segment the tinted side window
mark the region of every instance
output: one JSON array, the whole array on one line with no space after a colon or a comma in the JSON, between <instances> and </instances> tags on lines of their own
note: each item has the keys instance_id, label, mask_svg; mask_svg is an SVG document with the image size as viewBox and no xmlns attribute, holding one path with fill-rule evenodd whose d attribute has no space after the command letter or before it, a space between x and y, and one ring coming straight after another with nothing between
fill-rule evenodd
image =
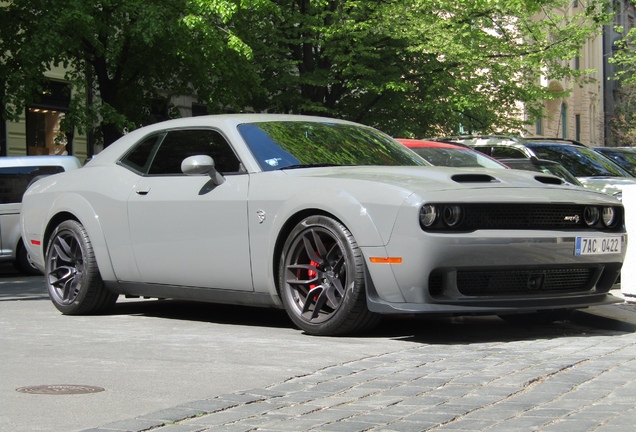
<instances>
[{"instance_id":1,"label":"tinted side window","mask_svg":"<svg viewBox=\"0 0 636 432\"><path fill-rule=\"evenodd\" d=\"M222 173L240 172L240 162L234 153L229 144L219 132L211 130L180 130L168 132L155 155L148 173L152 175L182 174L181 163L185 158L196 155L207 155L213 158L217 170Z\"/></svg>"},{"instance_id":2,"label":"tinted side window","mask_svg":"<svg viewBox=\"0 0 636 432\"><path fill-rule=\"evenodd\" d=\"M146 174L152 160L152 157L165 134L161 134L148 137L134 147L132 151L125 156L121 161L122 164L129 167L142 174Z\"/></svg>"},{"instance_id":3,"label":"tinted side window","mask_svg":"<svg viewBox=\"0 0 636 432\"><path fill-rule=\"evenodd\" d=\"M26 167L12 167L0 168L0 204L17 203L22 202L22 197L27 188L32 180L37 177L64 172L63 166L30 166Z\"/></svg>"}]
</instances>

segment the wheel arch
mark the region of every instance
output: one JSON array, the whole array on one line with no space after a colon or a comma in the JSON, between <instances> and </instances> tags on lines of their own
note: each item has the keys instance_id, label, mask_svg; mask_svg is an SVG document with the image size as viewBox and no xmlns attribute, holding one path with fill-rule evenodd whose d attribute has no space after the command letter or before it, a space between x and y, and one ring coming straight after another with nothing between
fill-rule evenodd
<instances>
[{"instance_id":1,"label":"wheel arch","mask_svg":"<svg viewBox=\"0 0 636 432\"><path fill-rule=\"evenodd\" d=\"M352 234L359 246L384 246L392 229L392 224L387 224L388 219L394 221L397 215L398 208L391 212L381 213L376 206L366 205L348 192L336 188L322 189L316 191L314 196L327 197L318 200L312 206L307 206L307 194L311 194L311 190L288 198L283 207L278 210L270 232L269 250L261 250L268 258L266 272L271 275L273 284L269 285L269 291L274 297L280 294L278 284L278 265L284 244L289 234L300 221L309 216L318 215L330 217L345 226ZM383 231L377 228L378 218L385 227L390 225L390 229Z\"/></svg>"},{"instance_id":2,"label":"wheel arch","mask_svg":"<svg viewBox=\"0 0 636 432\"><path fill-rule=\"evenodd\" d=\"M297 212L288 218L279 230L274 247L271 263L272 274L274 275L274 284L278 295L280 295L280 287L278 282L279 276L279 264L284 245L289 235L296 225L309 216L324 216L332 218L340 223L343 223L340 219L331 213L322 209L316 208L308 208Z\"/></svg>"},{"instance_id":3,"label":"wheel arch","mask_svg":"<svg viewBox=\"0 0 636 432\"><path fill-rule=\"evenodd\" d=\"M67 220L74 220L83 225L91 241L97 262L99 271L103 280L108 281L114 281L116 278L111 262L106 240L97 213L87 201L81 197L69 197L67 196L56 203L55 210L52 211L42 235L42 252L44 258L51 237L56 227L61 223Z\"/></svg>"}]
</instances>

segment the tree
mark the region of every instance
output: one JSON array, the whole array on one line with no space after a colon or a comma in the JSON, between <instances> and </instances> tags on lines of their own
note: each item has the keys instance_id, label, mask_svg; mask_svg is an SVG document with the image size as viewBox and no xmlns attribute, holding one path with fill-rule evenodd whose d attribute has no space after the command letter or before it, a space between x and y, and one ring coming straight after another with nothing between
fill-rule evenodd
<instances>
[{"instance_id":1,"label":"tree","mask_svg":"<svg viewBox=\"0 0 636 432\"><path fill-rule=\"evenodd\" d=\"M617 49L614 55L609 61L615 63L618 70L615 78L622 84L616 94L618 99L613 118L610 121L610 126L612 133L619 145L636 147L636 28L632 28L626 36L615 44ZM622 29L618 29L620 34Z\"/></svg>"},{"instance_id":2,"label":"tree","mask_svg":"<svg viewBox=\"0 0 636 432\"><path fill-rule=\"evenodd\" d=\"M0 33L3 46L0 68L3 78L1 91L4 119L16 119L41 87L44 74L52 65L60 64L68 69L67 77L73 85L72 109L63 126L69 129L74 124L84 131L98 123L105 145L111 143L125 131L154 121L152 106L169 100L171 96L198 94L200 99L209 103L211 111L243 106L251 85L255 81L250 68L245 66L249 61L250 51L234 34L228 23L237 9L237 2L229 0L55 0L14 0L0 8ZM170 116L169 107L163 105L163 116ZM87 100L89 94L96 94L94 98Z\"/></svg>"},{"instance_id":3,"label":"tree","mask_svg":"<svg viewBox=\"0 0 636 432\"><path fill-rule=\"evenodd\" d=\"M272 0L257 13L240 13L235 16L237 34L253 49L256 70L262 81L266 97L253 100L252 105L258 110L320 114L363 122L399 136L422 136L453 133L460 129L483 132L520 129L520 112L522 104L533 116L541 115L542 100L562 96L541 85L541 77L584 79L585 71L570 70L566 61L575 57L586 40L598 34L608 17L604 12L606 2L589 0L577 15L562 14L572 6L572 1L556 0L382 0L373 2L361 0Z\"/></svg>"},{"instance_id":4,"label":"tree","mask_svg":"<svg viewBox=\"0 0 636 432\"><path fill-rule=\"evenodd\" d=\"M520 129L522 108L534 116L541 115L542 100L562 96L541 85L541 77L584 79L585 71L570 70L565 61L576 56L586 39L597 34L606 20L606 0L587 0L578 15L562 14L573 2L564 0L153 0L14 0L0 8L0 33L3 45L0 72L5 75L0 93L7 118L16 118L41 84L41 77L51 64L64 64L76 89L70 121L86 128L98 121L106 145L125 131L155 120L144 109L158 99L167 100L173 95L194 94L207 103L211 112L249 107L257 111L303 113L350 119L371 125L397 136L423 136L453 133L460 129L484 132ZM96 93L95 102L86 103L86 95Z\"/></svg>"}]
</instances>

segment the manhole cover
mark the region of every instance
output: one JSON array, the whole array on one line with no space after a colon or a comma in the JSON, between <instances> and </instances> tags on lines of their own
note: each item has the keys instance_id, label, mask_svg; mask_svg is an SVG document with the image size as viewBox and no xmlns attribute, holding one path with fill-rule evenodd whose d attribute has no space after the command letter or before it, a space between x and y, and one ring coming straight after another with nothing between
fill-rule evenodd
<instances>
[{"instance_id":1,"label":"manhole cover","mask_svg":"<svg viewBox=\"0 0 636 432\"><path fill-rule=\"evenodd\" d=\"M95 386L77 385L42 385L38 386L21 387L15 390L23 393L36 394L59 395L80 394L84 394L95 393L104 391L104 388Z\"/></svg>"}]
</instances>

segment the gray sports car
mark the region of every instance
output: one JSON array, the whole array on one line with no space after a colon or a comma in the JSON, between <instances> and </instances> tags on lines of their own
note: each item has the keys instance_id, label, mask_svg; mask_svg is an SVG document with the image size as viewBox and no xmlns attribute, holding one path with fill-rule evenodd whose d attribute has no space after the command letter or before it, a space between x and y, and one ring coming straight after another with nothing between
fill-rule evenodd
<instances>
[{"instance_id":1,"label":"gray sports car","mask_svg":"<svg viewBox=\"0 0 636 432\"><path fill-rule=\"evenodd\" d=\"M371 328L383 314L495 314L504 318L535 317L554 319L560 312L617 300L608 293L621 269L627 242L622 204L610 196L566 184L556 176L512 170L433 167L387 135L369 127L335 119L288 115L246 114L187 118L160 123L133 131L105 149L80 169L36 181L23 196L22 228L30 256L45 275L50 297L62 314L102 313L114 304L119 294L284 308L298 328L315 335L351 334Z\"/></svg>"}]
</instances>

